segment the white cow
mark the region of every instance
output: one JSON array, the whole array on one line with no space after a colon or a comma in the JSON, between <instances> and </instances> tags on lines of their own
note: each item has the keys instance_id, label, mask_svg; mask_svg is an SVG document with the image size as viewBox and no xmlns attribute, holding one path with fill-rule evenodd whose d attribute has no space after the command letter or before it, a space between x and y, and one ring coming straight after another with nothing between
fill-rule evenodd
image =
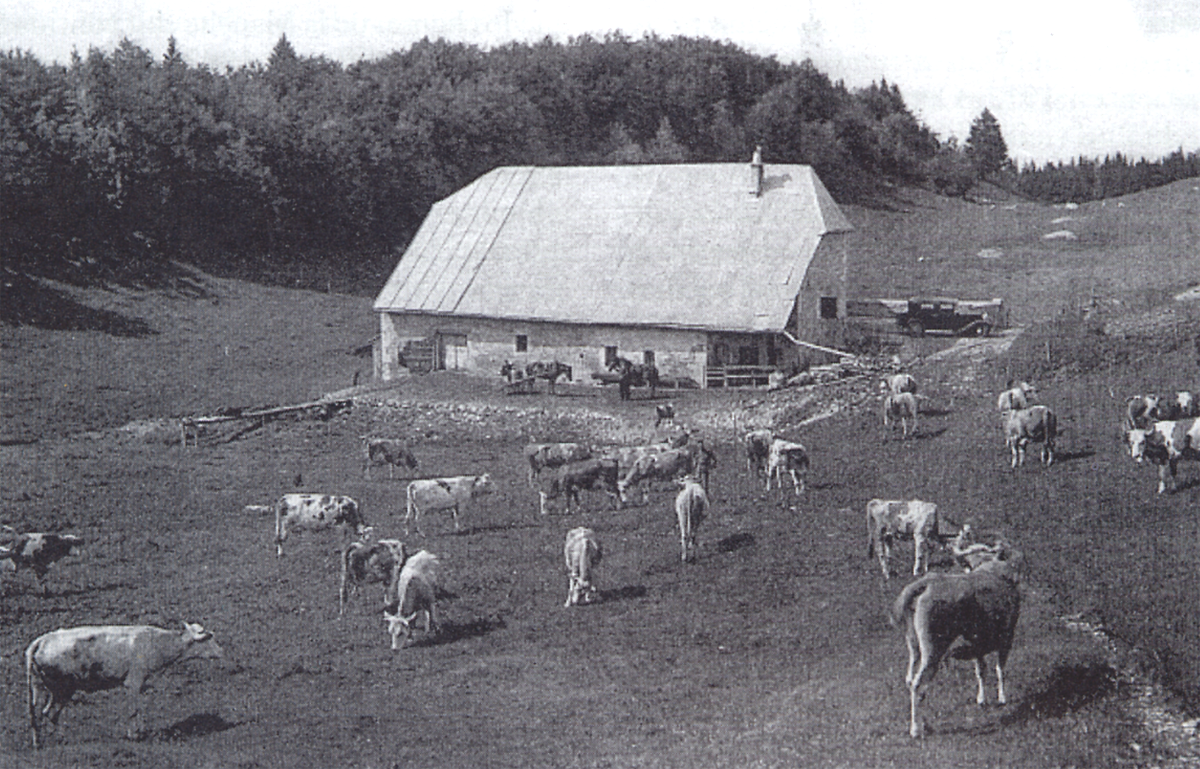
<instances>
[{"instance_id":1,"label":"white cow","mask_svg":"<svg viewBox=\"0 0 1200 769\"><path fill-rule=\"evenodd\" d=\"M909 662L905 681L910 690L910 735L915 738L924 735L924 723L917 718L917 703L922 698L921 687L933 678L939 664L960 637L966 642L952 653L958 659L973 659L977 681L977 703L982 706L986 702L983 678L983 663L987 654L997 653L996 671L999 704L1006 703L1003 673L1012 645L1019 614L1020 602L1017 555L1013 560L990 560L967 574L930 574L908 585L896 599L890 613L892 624L904 626Z\"/></svg>"},{"instance_id":2,"label":"white cow","mask_svg":"<svg viewBox=\"0 0 1200 769\"><path fill-rule=\"evenodd\" d=\"M939 540L939 528L936 504L917 500L908 501L873 499L867 503L866 510L868 533L868 557L877 556L884 578L890 580L890 568L889 564L892 543L904 539L911 539L914 543L914 556L913 575L918 575L928 570L928 554L933 542Z\"/></svg>"},{"instance_id":3,"label":"white cow","mask_svg":"<svg viewBox=\"0 0 1200 769\"><path fill-rule=\"evenodd\" d=\"M424 611L424 630L426 634L437 631L438 623L436 612L436 590L438 558L427 551L421 550L408 558L401 569L398 577L389 588L384 611L393 650L397 650L408 643L418 614Z\"/></svg>"},{"instance_id":4,"label":"white cow","mask_svg":"<svg viewBox=\"0 0 1200 769\"><path fill-rule=\"evenodd\" d=\"M1041 461L1047 465L1053 465L1057 430L1057 417L1049 407L1042 405L1037 405L1024 409L1017 409L1006 412L1004 428L1006 441L1011 453L1011 466L1013 470L1024 463L1026 447L1030 442L1041 442L1043 446L1041 453Z\"/></svg>"},{"instance_id":5,"label":"white cow","mask_svg":"<svg viewBox=\"0 0 1200 769\"><path fill-rule=\"evenodd\" d=\"M918 388L916 379L907 373L898 373L887 377L881 381L881 389L888 393L896 395L907 392L916 395Z\"/></svg>"},{"instance_id":6,"label":"white cow","mask_svg":"<svg viewBox=\"0 0 1200 769\"><path fill-rule=\"evenodd\" d=\"M222 649L200 625L185 622L181 633L150 626L88 626L52 631L36 638L26 649L25 658L29 698L28 707L34 749L41 747L41 719L48 715L56 726L61 713L76 691L91 692L123 687L134 695L141 695L150 676L176 662L191 658L213 659L222 657ZM129 735L134 736L142 730L142 717L135 701L131 717L135 720Z\"/></svg>"},{"instance_id":7,"label":"white cow","mask_svg":"<svg viewBox=\"0 0 1200 769\"><path fill-rule=\"evenodd\" d=\"M488 473L477 476L460 476L417 480L410 483L407 489L407 505L405 519L405 533L408 534L409 519L413 520L418 533L422 533L419 524L421 514L446 510L451 510L456 531L461 531L458 516L473 499L495 492L495 487Z\"/></svg>"},{"instance_id":8,"label":"white cow","mask_svg":"<svg viewBox=\"0 0 1200 769\"><path fill-rule=\"evenodd\" d=\"M681 541L681 558L685 563L695 558L697 529L707 515L709 504L707 495L702 485L693 476L686 476L676 481L682 488L675 499L675 506Z\"/></svg>"},{"instance_id":9,"label":"white cow","mask_svg":"<svg viewBox=\"0 0 1200 769\"><path fill-rule=\"evenodd\" d=\"M782 492L782 472L786 469L789 473L793 482L793 490L797 496L805 490L804 475L809 466L809 460L805 447L799 443L776 438L771 444L768 461L766 490L770 491L773 476Z\"/></svg>"},{"instance_id":10,"label":"white cow","mask_svg":"<svg viewBox=\"0 0 1200 769\"><path fill-rule=\"evenodd\" d=\"M1010 380L1005 391L998 396L997 403L998 410L1003 413L1013 410L1029 408L1031 396L1037 393L1036 387L1023 381L1015 383Z\"/></svg>"},{"instance_id":11,"label":"white cow","mask_svg":"<svg viewBox=\"0 0 1200 769\"><path fill-rule=\"evenodd\" d=\"M1162 494L1166 489L1167 474L1169 470L1173 486L1177 475L1177 464L1182 459L1200 460L1200 419L1186 419L1173 421L1161 421L1153 423L1149 429L1135 429L1128 431L1127 438L1130 448L1131 455L1140 465L1145 458L1159 466L1159 476L1160 480L1157 493Z\"/></svg>"},{"instance_id":12,"label":"white cow","mask_svg":"<svg viewBox=\"0 0 1200 769\"><path fill-rule=\"evenodd\" d=\"M564 557L569 578L569 589L565 607L593 602L597 591L592 581L592 571L602 558L602 548L592 529L584 527L577 527L568 532L564 545Z\"/></svg>"},{"instance_id":13,"label":"white cow","mask_svg":"<svg viewBox=\"0 0 1200 769\"><path fill-rule=\"evenodd\" d=\"M915 435L917 427L918 406L916 396L907 392L896 394L889 394L884 397L883 420L885 428L898 421L902 427L902 438L907 438L909 434L909 421L913 424L911 432Z\"/></svg>"},{"instance_id":14,"label":"white cow","mask_svg":"<svg viewBox=\"0 0 1200 769\"><path fill-rule=\"evenodd\" d=\"M366 525L357 502L350 497L318 494L289 493L282 496L275 506L275 541L277 548L277 556L284 556L283 544L291 530L318 531L337 529L341 532L344 546L351 532L360 537L367 536L373 528Z\"/></svg>"}]
</instances>

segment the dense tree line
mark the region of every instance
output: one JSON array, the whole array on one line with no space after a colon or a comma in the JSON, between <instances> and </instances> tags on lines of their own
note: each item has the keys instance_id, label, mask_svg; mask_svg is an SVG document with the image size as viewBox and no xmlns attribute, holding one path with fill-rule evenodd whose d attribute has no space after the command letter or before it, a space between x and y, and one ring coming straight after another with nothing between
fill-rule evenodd
<instances>
[{"instance_id":1,"label":"dense tree line","mask_svg":"<svg viewBox=\"0 0 1200 769\"><path fill-rule=\"evenodd\" d=\"M346 66L321 56L300 57L283 36L265 61L220 71L183 61L172 38L160 57L126 40L110 52L93 49L63 65L47 65L20 51L0 55L0 166L3 201L0 226L6 269L50 273L63 264L109 270L171 256L321 253L340 258L390 250L410 237L432 203L498 165L748 161L755 143L763 145L766 162L812 163L838 198L867 194L878 179L918 182L938 149L937 138L909 112L897 87L884 82L854 91L822 74L810 61L792 65L749 53L732 44L699 38L614 35L482 48L427 38L391 55Z\"/></svg>"},{"instance_id":2,"label":"dense tree line","mask_svg":"<svg viewBox=\"0 0 1200 769\"><path fill-rule=\"evenodd\" d=\"M944 143L912 115L897 86L884 80L856 90L833 81L810 61L786 64L707 38L607 35L491 48L426 39L384 57L344 65L321 56L299 56L283 36L264 62L221 71L185 62L172 39L159 57L126 40L110 52L93 49L63 65L46 65L22 51L0 54L0 239L5 272L38 274L148 272L164 258L287 260L307 254L348 265L406 244L431 204L496 166L748 161L754 145L761 144L766 163L811 163L839 201L860 199L889 184L928 184L948 194L963 195L981 175L1011 172L998 121L985 109L961 149L952 138ZM1107 170L1088 190L1110 190Z\"/></svg>"},{"instance_id":3,"label":"dense tree line","mask_svg":"<svg viewBox=\"0 0 1200 769\"><path fill-rule=\"evenodd\" d=\"M1028 198L1053 203L1089 201L1124 195L1159 186L1183 179L1200 176L1200 152L1184 153L1182 148L1157 161L1149 161L1144 157L1135 162L1121 153L1104 157L1104 161L1082 157L1066 163L1027 164L1009 182L1015 191Z\"/></svg>"}]
</instances>

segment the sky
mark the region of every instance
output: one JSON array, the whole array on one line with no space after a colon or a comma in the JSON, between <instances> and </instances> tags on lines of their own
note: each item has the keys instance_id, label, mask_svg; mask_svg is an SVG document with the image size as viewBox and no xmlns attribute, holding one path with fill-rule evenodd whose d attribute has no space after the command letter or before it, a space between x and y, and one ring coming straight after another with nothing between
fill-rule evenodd
<instances>
[{"instance_id":1,"label":"sky","mask_svg":"<svg viewBox=\"0 0 1200 769\"><path fill-rule=\"evenodd\" d=\"M942 138L966 139L971 123L986 107L997 117L1012 157L1020 164L1122 153L1154 160L1182 147L1186 153L1200 150L1200 0L1006 0L989 3L937 0L916 3L891 0L692 1L659 3L631 0L573 3L562 2L450 0L435 2L207 0L0 0L0 50L26 50L45 62L68 63L73 48L84 55L91 46L110 52L123 38L159 54L172 34L186 62L221 68L265 60L283 33L301 56L321 55L347 64L404 49L425 36L488 47L549 37L564 43L572 36L620 31L635 38L649 32L727 40L751 52L789 62L811 58L822 71L856 89L883 78L899 86L909 108Z\"/></svg>"}]
</instances>

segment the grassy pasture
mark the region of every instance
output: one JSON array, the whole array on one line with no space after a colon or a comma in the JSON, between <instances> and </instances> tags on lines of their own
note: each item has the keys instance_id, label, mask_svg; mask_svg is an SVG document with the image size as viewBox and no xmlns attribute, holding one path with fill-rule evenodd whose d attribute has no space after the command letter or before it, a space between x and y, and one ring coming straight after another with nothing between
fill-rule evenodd
<instances>
[{"instance_id":1,"label":"grassy pasture","mask_svg":"<svg viewBox=\"0 0 1200 769\"><path fill-rule=\"evenodd\" d=\"M92 542L86 554L51 570L49 597L36 595L28 575L0 574L0 766L931 766L1090 766L1170 764L1175 754L1138 729L1108 651L1058 618L1068 614L1101 621L1124 638L1123 655L1190 697L1197 689L1200 468L1184 463L1180 492L1156 498L1153 473L1124 457L1114 431L1122 394L1197 385L1191 348L1131 339L1135 354L1047 367L1038 362L1045 337L1089 331L1060 317L1103 284L1104 316L1138 312L1200 277L1196 191L1179 185L1074 211L1021 204L1013 211L915 197L910 213L850 210L864 253L852 276L869 295L901 296L926 284L966 296L1005 296L1017 321L1034 324L1006 355L973 363L957 358L916 368L928 400L916 440L887 439L874 412L852 411L784 434L808 444L814 463L807 497L787 505L750 480L730 435L718 433L713 515L700 529L701 558L682 566L665 488L649 504L610 512L600 494L587 499L586 512L541 518L520 464L525 440L586 437L611 421L642 432L654 414L651 401L618 402L615 391L579 386L560 396L503 396L490 381L437 374L405 382L385 401L324 422L280 421L241 435L213 431L193 448L142 440L112 429L134 419L213 411L220 407L295 402L347 386L370 362L349 353L375 334L369 298L276 289L201 276L199 294L77 292L87 304L145 320L152 333L119 338L98 332L3 328L0 521L28 529L77 531ZM912 549L900 546L889 583L866 557L863 506L872 496L931 498L952 519L1004 532L1025 550L1030 566L1005 707L976 708L970 664L951 661L938 676L923 706L933 734L921 744L908 740L903 640L885 621L884 608L901 587ZM204 622L227 650L221 664L188 663L158 679L150 696L152 740L123 741L124 694L86 694L66 710L60 732L39 755L28 749L21 653L33 636L60 626L117 622ZM392 653L369 586L337 620L335 546L319 537L294 537L283 560L274 559L269 520L242 511L291 489L298 473L306 489L355 495L382 536L395 535L440 554L446 565L442 635ZM369 432L413 436L423 475L492 472L500 489L465 515L462 535L437 515L423 522L427 537L403 535L403 482L362 478L357 436ZM1062 463L1010 472L994 414L994 393L1004 377L1031 372L1063 420ZM595 527L607 551L597 576L604 601L578 610L563 610L562 536L576 524ZM680 417L759 401L786 405L787 394L671 393ZM1079 242L1041 241L1052 218L1080 215ZM1019 214L1024 233L996 245ZM1082 341L1055 354L1080 356L1089 348ZM1011 257L979 258L978 250L998 247Z\"/></svg>"}]
</instances>

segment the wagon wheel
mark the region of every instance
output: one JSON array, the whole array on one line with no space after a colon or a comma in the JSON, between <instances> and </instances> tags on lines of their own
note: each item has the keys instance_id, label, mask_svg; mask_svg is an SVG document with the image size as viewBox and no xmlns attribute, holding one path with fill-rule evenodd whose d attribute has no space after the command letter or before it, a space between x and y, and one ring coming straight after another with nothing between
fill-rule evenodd
<instances>
[{"instance_id":1,"label":"wagon wheel","mask_svg":"<svg viewBox=\"0 0 1200 769\"><path fill-rule=\"evenodd\" d=\"M990 335L991 328L989 324L983 323L975 328L975 334L978 336L985 337Z\"/></svg>"},{"instance_id":2,"label":"wagon wheel","mask_svg":"<svg viewBox=\"0 0 1200 769\"><path fill-rule=\"evenodd\" d=\"M925 329L922 323L918 320L913 319L908 322L907 327L910 334L914 336L923 336L925 332Z\"/></svg>"}]
</instances>

